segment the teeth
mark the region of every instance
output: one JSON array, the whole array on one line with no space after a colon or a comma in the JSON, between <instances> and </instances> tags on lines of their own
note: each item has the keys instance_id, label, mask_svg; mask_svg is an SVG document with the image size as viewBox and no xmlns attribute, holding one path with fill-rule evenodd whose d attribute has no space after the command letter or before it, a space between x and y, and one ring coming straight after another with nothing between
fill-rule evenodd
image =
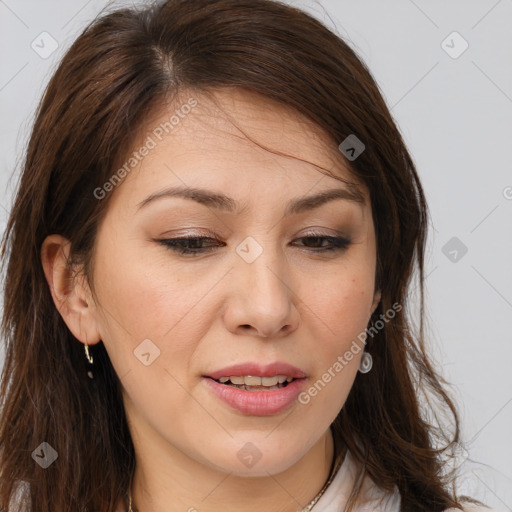
<instances>
[{"instance_id":1,"label":"teeth","mask_svg":"<svg viewBox=\"0 0 512 512\"><path fill-rule=\"evenodd\" d=\"M278 384L283 384L286 380L289 384L294 378L281 375L271 377L245 376L238 376L222 377L218 379L220 383L226 383L230 380L232 384L238 385L255 386L263 386L270 387L274 386Z\"/></svg>"},{"instance_id":2,"label":"teeth","mask_svg":"<svg viewBox=\"0 0 512 512\"><path fill-rule=\"evenodd\" d=\"M261 386L262 384L262 379L261 377L253 376L243 376L242 379L244 384L250 386Z\"/></svg>"}]
</instances>

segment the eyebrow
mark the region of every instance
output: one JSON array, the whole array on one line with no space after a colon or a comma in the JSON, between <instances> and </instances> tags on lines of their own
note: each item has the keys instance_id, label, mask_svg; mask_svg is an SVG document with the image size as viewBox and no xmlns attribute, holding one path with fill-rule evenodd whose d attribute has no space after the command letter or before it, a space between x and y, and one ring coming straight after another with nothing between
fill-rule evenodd
<instances>
[{"instance_id":1,"label":"eyebrow","mask_svg":"<svg viewBox=\"0 0 512 512\"><path fill-rule=\"evenodd\" d=\"M206 206L233 213L240 214L246 209L246 206L241 206L232 198L222 193L200 188L192 187L180 187L167 188L152 194L137 204L137 211L157 200L164 198L171 198L175 197L189 199ZM348 184L348 188L340 188L323 191L317 194L289 201L286 205L284 217L301 213L315 209L328 202L339 199L351 201L364 206L366 202L364 196L361 191L352 184Z\"/></svg>"}]
</instances>

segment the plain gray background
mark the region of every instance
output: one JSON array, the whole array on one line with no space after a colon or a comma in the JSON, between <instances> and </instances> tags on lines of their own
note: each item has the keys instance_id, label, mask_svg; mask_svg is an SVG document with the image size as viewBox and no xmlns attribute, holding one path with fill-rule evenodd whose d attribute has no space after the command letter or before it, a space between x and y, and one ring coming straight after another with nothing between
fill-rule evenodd
<instances>
[{"instance_id":1,"label":"plain gray background","mask_svg":"<svg viewBox=\"0 0 512 512\"><path fill-rule=\"evenodd\" d=\"M460 407L464 440L468 443L468 453L462 453L461 490L501 510L512 510L512 335L509 323L512 318L512 34L512 0L434 1L417 0L369 1L328 0L288 1L313 13L347 41L369 67L379 85L415 161L427 195L432 218L426 267L428 333L432 352ZM3 231L15 188L18 169L36 106L44 87L62 55L80 31L107 3L103 0L0 0L0 133L1 227ZM132 3L117 1L112 5L128 5Z\"/></svg>"}]
</instances>

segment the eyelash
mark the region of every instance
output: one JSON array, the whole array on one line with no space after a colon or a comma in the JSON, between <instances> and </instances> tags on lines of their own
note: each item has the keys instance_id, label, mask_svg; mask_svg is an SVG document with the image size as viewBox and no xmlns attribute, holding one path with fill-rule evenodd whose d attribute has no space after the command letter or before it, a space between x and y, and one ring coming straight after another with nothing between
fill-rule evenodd
<instances>
[{"instance_id":1,"label":"eyelash","mask_svg":"<svg viewBox=\"0 0 512 512\"><path fill-rule=\"evenodd\" d=\"M186 243L191 241L212 240L216 239L209 237L194 237L184 237L165 239L158 239L157 241L168 249L180 254L187 255L197 255L208 252L216 248L215 247L199 248L194 249L179 247L179 243ZM346 250L351 243L351 241L344 237L340 237L326 236L318 234L311 234L308 236L299 238L299 240L307 240L314 239L329 240L333 246L329 247L313 248L305 248L309 251L320 253L337 252Z\"/></svg>"}]
</instances>

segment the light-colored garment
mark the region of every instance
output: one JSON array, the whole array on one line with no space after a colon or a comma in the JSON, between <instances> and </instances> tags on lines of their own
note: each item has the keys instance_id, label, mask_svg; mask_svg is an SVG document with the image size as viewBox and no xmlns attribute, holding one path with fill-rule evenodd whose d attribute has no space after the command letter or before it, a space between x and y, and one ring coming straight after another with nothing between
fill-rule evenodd
<instances>
[{"instance_id":1,"label":"light-colored garment","mask_svg":"<svg viewBox=\"0 0 512 512\"><path fill-rule=\"evenodd\" d=\"M357 463L348 450L345 458L334 479L313 508L311 512L343 512L355 480L357 472ZM388 494L374 484L368 476L364 482L360 494L366 498L365 503L360 503L354 507L353 512L400 512L400 497L397 487L394 493ZM27 502L22 504L22 497L26 496L29 491L29 486L26 482L18 483L10 502L8 510L24 511L29 509ZM481 507L471 504L466 504L463 512L506 512L501 510ZM451 508L444 512L462 512L458 509ZM119 510L125 510L122 499L119 504Z\"/></svg>"},{"instance_id":2,"label":"light-colored garment","mask_svg":"<svg viewBox=\"0 0 512 512\"><path fill-rule=\"evenodd\" d=\"M343 512L346 503L353 487L357 473L358 464L348 450L342 464L332 482L318 501L313 508L311 512ZM361 490L361 502L354 507L354 512L400 512L400 495L397 487L395 487L394 493L387 493L376 485L369 477L366 477ZM464 506L464 512L500 512L494 511L489 508L480 507L472 504L468 504ZM462 512L458 509L454 509L450 508L444 512Z\"/></svg>"}]
</instances>

